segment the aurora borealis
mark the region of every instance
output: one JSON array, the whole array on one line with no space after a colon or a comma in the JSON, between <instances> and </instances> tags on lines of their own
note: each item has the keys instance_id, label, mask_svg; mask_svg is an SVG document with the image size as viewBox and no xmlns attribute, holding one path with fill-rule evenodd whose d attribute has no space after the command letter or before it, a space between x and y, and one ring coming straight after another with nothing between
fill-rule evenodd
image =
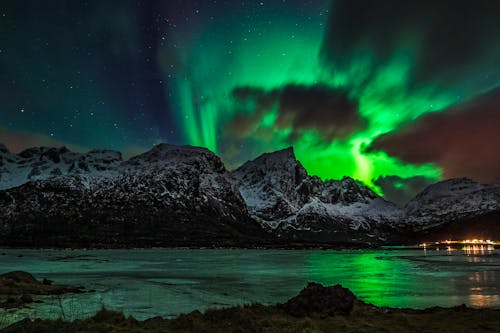
<instances>
[{"instance_id":1,"label":"aurora borealis","mask_svg":"<svg viewBox=\"0 0 500 333\"><path fill-rule=\"evenodd\" d=\"M67 145L75 150L101 147L137 152L161 141L204 146L221 156L228 167L233 167L260 154L293 145L297 157L309 172L325 179L351 176L388 195L403 196L441 178L466 176L485 182L500 182L499 130L500 126L500 65L500 6L494 1L397 1L328 0L308 1L277 0L273 1L51 1L47 3L9 0L0 4L0 139L15 151L30 145Z\"/></svg>"}]
</instances>

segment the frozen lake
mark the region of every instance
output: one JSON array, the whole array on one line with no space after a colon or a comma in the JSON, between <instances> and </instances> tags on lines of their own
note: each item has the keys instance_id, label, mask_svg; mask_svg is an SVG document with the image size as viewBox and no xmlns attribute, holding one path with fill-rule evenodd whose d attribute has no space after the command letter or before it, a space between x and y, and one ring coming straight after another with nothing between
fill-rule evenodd
<instances>
[{"instance_id":1,"label":"frozen lake","mask_svg":"<svg viewBox=\"0 0 500 333\"><path fill-rule=\"evenodd\" d=\"M268 304L285 301L296 294L310 281L330 285L339 283L349 288L362 300L381 306L423 308L433 306L452 306L464 303L476 307L500 307L500 250L468 255L461 250L451 251L393 249L379 250L261 250L239 249L144 249L122 250L28 250L0 249L0 273L21 269L32 273L38 278L47 277L59 284L81 285L92 292L83 294L44 298L44 303L36 305L31 309L16 310L9 313L9 321L25 317L60 317L63 310L66 318L71 319L91 315L103 306L108 308L121 310L140 319L157 316L170 317L196 310L257 302Z\"/></svg>"}]
</instances>

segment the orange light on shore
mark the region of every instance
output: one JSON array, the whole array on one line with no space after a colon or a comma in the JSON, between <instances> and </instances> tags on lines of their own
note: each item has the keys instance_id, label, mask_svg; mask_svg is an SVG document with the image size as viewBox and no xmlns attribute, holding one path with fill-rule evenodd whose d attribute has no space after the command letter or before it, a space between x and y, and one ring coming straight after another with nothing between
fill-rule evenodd
<instances>
[{"instance_id":1,"label":"orange light on shore","mask_svg":"<svg viewBox=\"0 0 500 333\"><path fill-rule=\"evenodd\" d=\"M469 244L493 244L497 243L493 241L488 239L489 240L477 239L470 239L466 240L463 240L462 243Z\"/></svg>"},{"instance_id":2,"label":"orange light on shore","mask_svg":"<svg viewBox=\"0 0 500 333\"><path fill-rule=\"evenodd\" d=\"M419 246L425 249L430 246L439 249L438 245L445 245L449 252L452 246L459 247L466 251L477 252L490 251L494 250L494 245L500 245L500 241L494 241L490 239L481 239L475 238L473 239L469 239L458 241L460 240L453 240L447 239L447 240L431 242L429 243L427 242L419 244Z\"/></svg>"}]
</instances>

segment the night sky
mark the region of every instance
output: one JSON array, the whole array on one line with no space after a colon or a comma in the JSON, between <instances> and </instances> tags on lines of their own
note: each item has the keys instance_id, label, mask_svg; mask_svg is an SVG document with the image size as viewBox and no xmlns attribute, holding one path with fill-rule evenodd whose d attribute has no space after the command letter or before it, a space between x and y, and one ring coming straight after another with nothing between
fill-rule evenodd
<instances>
[{"instance_id":1,"label":"night sky","mask_svg":"<svg viewBox=\"0 0 500 333\"><path fill-rule=\"evenodd\" d=\"M309 172L325 179L352 176L391 198L405 198L438 179L467 176L482 182L500 182L500 2L488 0L458 1L345 0L201 1L53 0L49 1L3 0L0 4L0 141L16 152L30 146L65 146L83 151L98 147L122 150L127 156L141 152L160 142L204 146L219 154L230 169L262 153L293 145L297 156Z\"/></svg>"}]
</instances>

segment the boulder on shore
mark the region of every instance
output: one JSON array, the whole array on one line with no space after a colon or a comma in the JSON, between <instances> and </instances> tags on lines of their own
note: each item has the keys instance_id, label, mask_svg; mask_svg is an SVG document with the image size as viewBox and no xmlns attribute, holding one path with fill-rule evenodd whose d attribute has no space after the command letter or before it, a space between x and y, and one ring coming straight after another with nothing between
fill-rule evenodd
<instances>
[{"instance_id":1,"label":"boulder on shore","mask_svg":"<svg viewBox=\"0 0 500 333\"><path fill-rule=\"evenodd\" d=\"M322 317L332 316L336 314L349 314L353 307L356 297L349 289L345 288L338 284L333 286L325 287L323 285L316 283L309 283L299 294L280 306L285 312L293 316L298 317L312 316L316 315Z\"/></svg>"},{"instance_id":2,"label":"boulder on shore","mask_svg":"<svg viewBox=\"0 0 500 333\"><path fill-rule=\"evenodd\" d=\"M46 282L50 280L38 281L32 274L22 271L13 271L0 275L0 308L12 308L21 307L27 304L35 302L32 295L58 295L68 293L81 293L83 288L81 287L76 287L60 285L54 285Z\"/></svg>"}]
</instances>

